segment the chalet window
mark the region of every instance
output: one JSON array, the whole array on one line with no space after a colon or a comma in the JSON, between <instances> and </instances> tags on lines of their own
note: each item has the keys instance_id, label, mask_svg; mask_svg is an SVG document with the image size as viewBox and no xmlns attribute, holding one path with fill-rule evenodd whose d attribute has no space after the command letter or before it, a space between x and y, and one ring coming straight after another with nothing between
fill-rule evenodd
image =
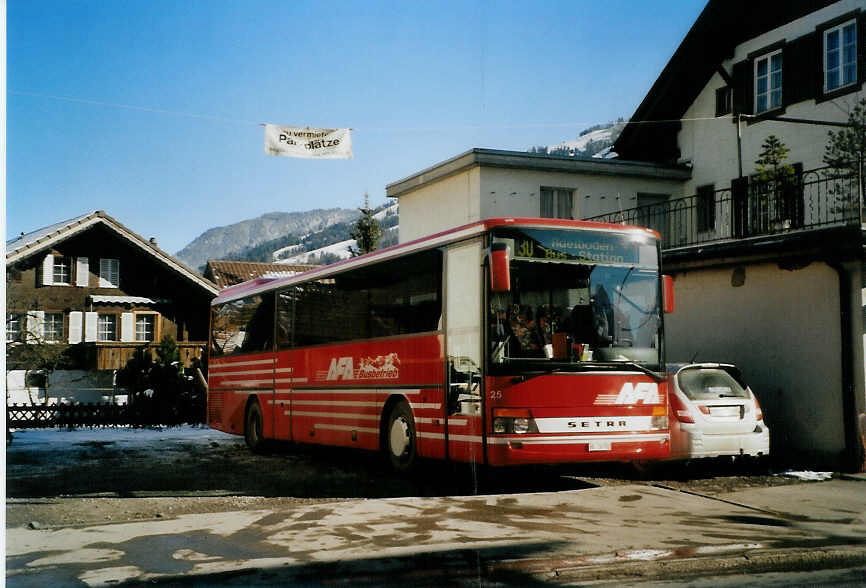
<instances>
[{"instance_id":1,"label":"chalet window","mask_svg":"<svg viewBox=\"0 0 866 588\"><path fill-rule=\"evenodd\" d=\"M99 287L119 287L120 283L119 272L119 259L102 258L100 261L100 274Z\"/></svg>"},{"instance_id":2,"label":"chalet window","mask_svg":"<svg viewBox=\"0 0 866 588\"><path fill-rule=\"evenodd\" d=\"M556 218L573 219L573 190L569 189L555 188L541 188L540 193L541 197L540 210L540 216L544 218Z\"/></svg>"},{"instance_id":3,"label":"chalet window","mask_svg":"<svg viewBox=\"0 0 866 588\"><path fill-rule=\"evenodd\" d=\"M7 343L12 342L18 342L22 341L22 325L23 317L21 313L7 313L6 318L6 339Z\"/></svg>"},{"instance_id":4,"label":"chalet window","mask_svg":"<svg viewBox=\"0 0 866 588\"><path fill-rule=\"evenodd\" d=\"M714 185L710 184L697 187L696 206L697 228L698 232L715 231L715 198Z\"/></svg>"},{"instance_id":5,"label":"chalet window","mask_svg":"<svg viewBox=\"0 0 866 588\"><path fill-rule=\"evenodd\" d=\"M61 284L65 285L70 283L71 275L71 266L69 257L57 256L53 256L52 273L52 280L53 284Z\"/></svg>"},{"instance_id":6,"label":"chalet window","mask_svg":"<svg viewBox=\"0 0 866 588\"><path fill-rule=\"evenodd\" d=\"M47 342L62 342L64 339L64 316L62 312L51 313L45 312L43 320L43 339Z\"/></svg>"},{"instance_id":7,"label":"chalet window","mask_svg":"<svg viewBox=\"0 0 866 588\"><path fill-rule=\"evenodd\" d=\"M857 83L857 22L853 19L838 26L828 29L824 33L824 91L828 92Z\"/></svg>"},{"instance_id":8,"label":"chalet window","mask_svg":"<svg viewBox=\"0 0 866 588\"><path fill-rule=\"evenodd\" d=\"M97 331L97 341L117 341L117 314L98 314Z\"/></svg>"},{"instance_id":9,"label":"chalet window","mask_svg":"<svg viewBox=\"0 0 866 588\"><path fill-rule=\"evenodd\" d=\"M733 109L731 88L726 86L721 88L716 89L715 108L715 112L717 117L732 113Z\"/></svg>"},{"instance_id":10,"label":"chalet window","mask_svg":"<svg viewBox=\"0 0 866 588\"><path fill-rule=\"evenodd\" d=\"M137 314L135 320L135 341L140 342L145 342L154 341L155 337L155 322L156 315L152 314Z\"/></svg>"},{"instance_id":11,"label":"chalet window","mask_svg":"<svg viewBox=\"0 0 866 588\"><path fill-rule=\"evenodd\" d=\"M754 99L755 115L782 107L782 49L754 59L754 80L755 95Z\"/></svg>"}]
</instances>

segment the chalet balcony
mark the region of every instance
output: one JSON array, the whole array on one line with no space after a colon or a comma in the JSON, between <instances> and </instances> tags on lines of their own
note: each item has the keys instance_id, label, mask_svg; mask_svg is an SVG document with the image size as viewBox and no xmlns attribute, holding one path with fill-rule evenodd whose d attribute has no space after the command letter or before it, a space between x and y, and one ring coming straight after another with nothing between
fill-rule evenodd
<instances>
[{"instance_id":1,"label":"chalet balcony","mask_svg":"<svg viewBox=\"0 0 866 588\"><path fill-rule=\"evenodd\" d=\"M706 192L661 203L633 208L585 219L596 221L634 225L652 228L661 234L663 251L670 254L693 247L729 243L756 237L798 235L834 228L861 228L866 217L857 174L838 174L827 167L804 172L794 173L782 180L764 181L748 178L733 181L731 188Z\"/></svg>"},{"instance_id":2,"label":"chalet balcony","mask_svg":"<svg viewBox=\"0 0 866 588\"><path fill-rule=\"evenodd\" d=\"M84 344L87 348L87 364L90 369L103 370L113 370L123 368L133 356L137 350L143 348L155 361L157 358L156 351L159 346L158 342L144 343L121 343L117 342L101 343L88 343ZM188 366L194 358L201 358L205 353L207 342L195 342L184 341L176 343L180 356L179 361L182 366Z\"/></svg>"}]
</instances>

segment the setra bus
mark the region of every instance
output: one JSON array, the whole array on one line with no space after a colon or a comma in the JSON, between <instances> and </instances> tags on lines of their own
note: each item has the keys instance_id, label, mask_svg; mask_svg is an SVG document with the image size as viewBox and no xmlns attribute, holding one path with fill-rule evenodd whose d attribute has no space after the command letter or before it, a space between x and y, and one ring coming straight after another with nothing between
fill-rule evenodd
<instances>
[{"instance_id":1,"label":"setra bus","mask_svg":"<svg viewBox=\"0 0 866 588\"><path fill-rule=\"evenodd\" d=\"M207 411L209 427L243 436L254 451L268 439L382 450L399 472L411 469L421 457L498 466L603 461L646 461L670 456L667 391L665 380L663 314L673 308L671 278L661 275L659 235L649 229L591 222L554 219L506 218L481 221L290 277L257 279L224 289L212 302Z\"/></svg>"}]
</instances>

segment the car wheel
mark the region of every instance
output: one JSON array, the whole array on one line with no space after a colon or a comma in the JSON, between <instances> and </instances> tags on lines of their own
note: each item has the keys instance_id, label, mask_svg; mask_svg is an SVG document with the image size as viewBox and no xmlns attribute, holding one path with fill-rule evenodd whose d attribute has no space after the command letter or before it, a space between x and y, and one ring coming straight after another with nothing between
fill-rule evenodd
<instances>
[{"instance_id":1,"label":"car wheel","mask_svg":"<svg viewBox=\"0 0 866 588\"><path fill-rule=\"evenodd\" d=\"M414 467L417 457L417 440L414 419L409 405L405 402L400 402L391 409L386 425L384 445L391 465L397 472L408 472Z\"/></svg>"},{"instance_id":2,"label":"car wheel","mask_svg":"<svg viewBox=\"0 0 866 588\"><path fill-rule=\"evenodd\" d=\"M255 452L261 452L264 446L263 429L263 419L261 409L257 401L252 401L246 409L244 433L246 443L251 450Z\"/></svg>"}]
</instances>

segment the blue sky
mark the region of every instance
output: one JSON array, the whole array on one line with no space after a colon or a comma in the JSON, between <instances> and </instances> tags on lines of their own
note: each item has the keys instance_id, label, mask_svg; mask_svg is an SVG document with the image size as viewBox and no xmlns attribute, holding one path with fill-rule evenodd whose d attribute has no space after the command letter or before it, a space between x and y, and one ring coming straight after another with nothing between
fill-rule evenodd
<instances>
[{"instance_id":1,"label":"blue sky","mask_svg":"<svg viewBox=\"0 0 866 588\"><path fill-rule=\"evenodd\" d=\"M137 0L49 1L7 0L7 238L100 208L146 238L154 235L165 250L175 253L205 230L271 212L360 206L367 191L373 204L385 202L385 185L475 147L521 150L575 138L584 127L631 115L704 6L703 0L488 2L271 1ZM266 156L263 147L263 123L353 129L354 159L315 161Z\"/></svg>"}]
</instances>

